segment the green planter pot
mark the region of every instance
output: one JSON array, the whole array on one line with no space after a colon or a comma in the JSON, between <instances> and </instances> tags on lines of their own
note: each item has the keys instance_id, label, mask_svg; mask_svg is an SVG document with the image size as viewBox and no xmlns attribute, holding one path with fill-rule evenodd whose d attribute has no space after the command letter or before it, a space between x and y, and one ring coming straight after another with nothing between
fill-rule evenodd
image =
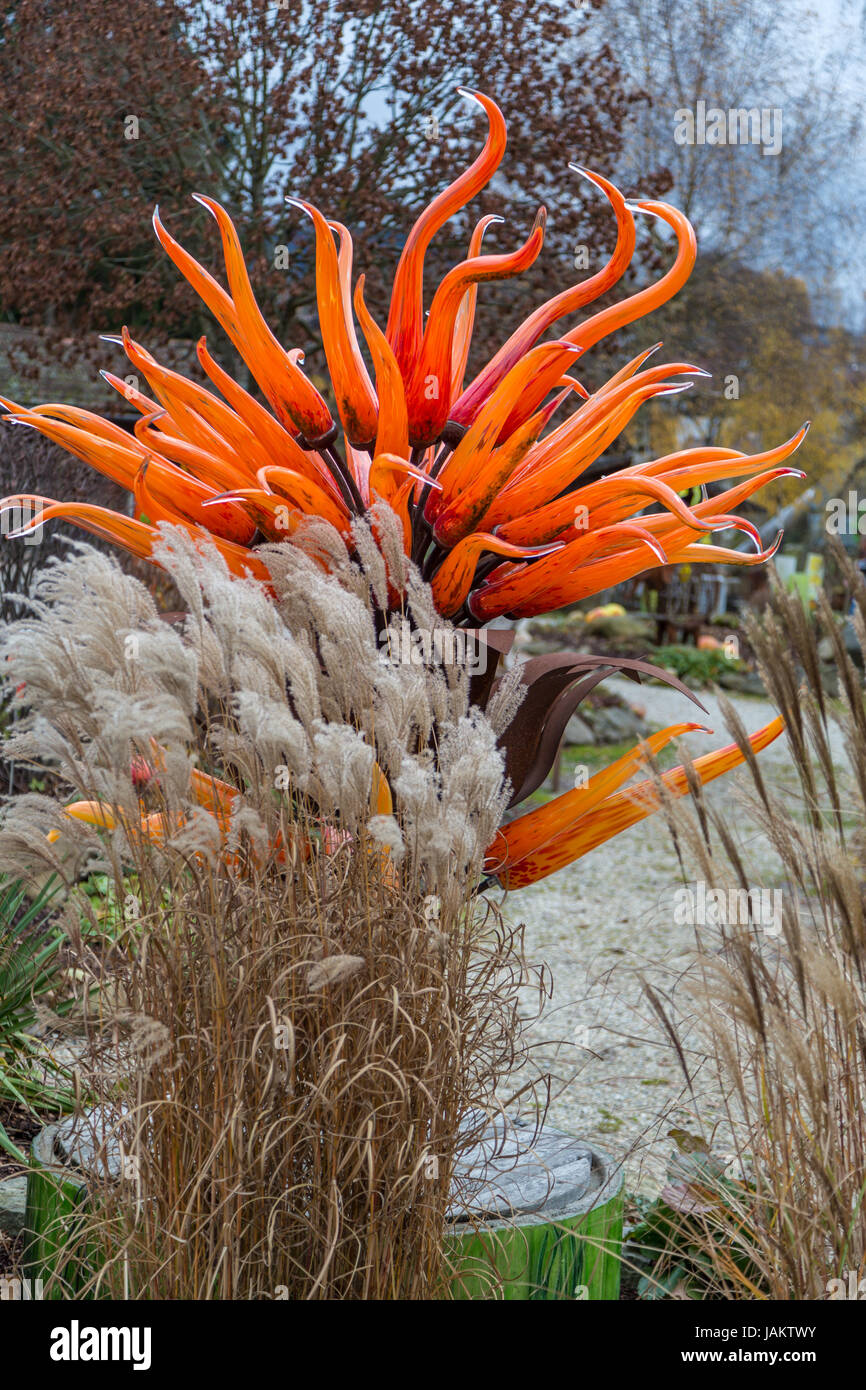
<instances>
[{"instance_id":1,"label":"green planter pot","mask_svg":"<svg viewBox=\"0 0 866 1390\"><path fill-rule=\"evenodd\" d=\"M622 1170L606 1155L550 1128L534 1143L527 1125L527 1137L516 1160L513 1150L504 1156L497 1179L488 1182L483 1201L470 1201L466 1220L452 1222L448 1235L448 1251L453 1269L452 1296L457 1299L514 1300L615 1300L619 1299L624 1195ZM490 1207L511 1208L508 1215L493 1216Z\"/></svg>"},{"instance_id":2,"label":"green planter pot","mask_svg":"<svg viewBox=\"0 0 866 1390\"><path fill-rule=\"evenodd\" d=\"M511 1119L490 1126L481 1144L463 1159L457 1178L446 1242L451 1273L450 1296L462 1300L616 1300L619 1296L623 1214L623 1179L621 1169L606 1155L550 1127L539 1137L530 1126ZM83 1265L69 1256L68 1245L87 1195L86 1162L58 1162L58 1125L44 1128L33 1142L27 1192L24 1266L27 1277L46 1281L54 1274L63 1282L49 1288L49 1298L76 1298L88 1274L100 1266L98 1250ZM64 1142L60 1147L68 1161L79 1153Z\"/></svg>"},{"instance_id":3,"label":"green planter pot","mask_svg":"<svg viewBox=\"0 0 866 1390\"><path fill-rule=\"evenodd\" d=\"M23 1265L26 1277L47 1281L50 1275L57 1274L63 1279L63 1291L59 1285L49 1290L48 1298L74 1297L83 1280L83 1270L66 1253L70 1235L74 1230L82 1204L86 1200L87 1190L83 1177L76 1176L76 1170L58 1162L55 1146L59 1125L45 1127L35 1138L31 1148L31 1166L28 1174L25 1221Z\"/></svg>"}]
</instances>

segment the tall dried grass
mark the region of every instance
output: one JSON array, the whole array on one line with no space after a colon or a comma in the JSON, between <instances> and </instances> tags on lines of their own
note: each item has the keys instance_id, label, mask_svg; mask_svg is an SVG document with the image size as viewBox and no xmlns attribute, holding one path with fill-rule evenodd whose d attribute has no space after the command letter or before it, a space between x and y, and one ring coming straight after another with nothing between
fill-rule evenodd
<instances>
[{"instance_id":1,"label":"tall dried grass","mask_svg":"<svg viewBox=\"0 0 866 1390\"><path fill-rule=\"evenodd\" d=\"M790 788L769 783L754 758L747 759L751 782L740 795L747 822L768 836L782 871L782 932L768 936L757 922L702 929L694 991L704 1047L714 1061L726 1096L736 1158L725 1179L714 1183L709 1165L699 1162L695 1179L681 1194L682 1228L671 1227L671 1255L676 1262L688 1241L701 1262L701 1286L708 1297L793 1300L847 1297L866 1275L866 878L866 713L863 676L845 649L839 623L823 594L811 621L798 597L786 595L776 583L765 620L749 622L749 633L769 695L787 722L787 742L796 776ZM668 815L678 841L709 886L746 891L755 886L747 852L729 814L696 789L694 807L669 804ZM866 652L866 584L842 553L838 560L856 599L853 621L861 651ZM822 686L817 644L829 636L839 674L840 698L829 699ZM848 766L834 762L830 731L834 723L840 731ZM745 749L745 731L729 705L726 721ZM678 1039L684 1061L694 1040Z\"/></svg>"},{"instance_id":2,"label":"tall dried grass","mask_svg":"<svg viewBox=\"0 0 866 1390\"><path fill-rule=\"evenodd\" d=\"M103 1161L91 1175L89 1201L54 1279L62 1290L138 1298L426 1298L447 1292L443 1237L456 1157L475 1140L501 1081L522 1061L526 967L521 940L476 893L483 856L508 799L493 725L470 708L464 668L391 659L401 617L386 623L388 564L359 524L355 561L331 529L314 525L302 545L272 548L275 602L254 582L232 579L214 551L204 554L167 527L160 555L188 610L182 628L163 622L147 589L92 549L45 570L37 614L10 627L3 644L3 673L27 712L13 754L53 765L80 796L111 807L113 830L71 821L51 797L14 797L0 828L0 863L58 872L68 885L94 866L112 875L124 917L113 946L98 962L78 943L99 987L82 1002L82 1021L92 1045L88 1085L104 1102L98 1118ZM410 573L406 614L415 628L440 627L425 586ZM211 782L212 815L201 804L201 772L227 780L237 793L229 807ZM381 510L378 526L395 565L403 564L395 518ZM394 794L393 808L379 798L378 767ZM335 575L326 576L316 558L324 548ZM141 833L141 812L147 812L156 840Z\"/></svg>"}]
</instances>

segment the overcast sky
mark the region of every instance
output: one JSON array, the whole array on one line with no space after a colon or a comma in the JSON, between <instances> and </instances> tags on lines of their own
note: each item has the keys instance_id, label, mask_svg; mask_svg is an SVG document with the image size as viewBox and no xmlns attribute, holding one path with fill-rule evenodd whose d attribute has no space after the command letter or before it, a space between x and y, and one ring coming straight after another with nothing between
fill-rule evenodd
<instances>
[{"instance_id":1,"label":"overcast sky","mask_svg":"<svg viewBox=\"0 0 866 1390\"><path fill-rule=\"evenodd\" d=\"M865 109L863 95L866 90L866 0L800 0L800 4L788 5L793 30L792 43L802 42L806 53L840 59L840 89L842 94ZM845 248L848 264L839 277L842 316L853 326L863 328L866 323L866 137L862 134L857 148L850 151L850 160L845 161L843 170L833 176L829 185L834 195L857 208L859 235ZM827 236L831 244L835 239L834 228L828 224ZM803 27L801 31L798 10L803 17ZM778 0L765 0L766 4L776 4Z\"/></svg>"}]
</instances>

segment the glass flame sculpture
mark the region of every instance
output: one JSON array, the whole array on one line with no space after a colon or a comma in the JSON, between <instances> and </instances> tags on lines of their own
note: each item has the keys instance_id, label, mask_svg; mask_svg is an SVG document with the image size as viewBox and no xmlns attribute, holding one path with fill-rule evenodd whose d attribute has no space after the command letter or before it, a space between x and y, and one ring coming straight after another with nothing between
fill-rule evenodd
<instances>
[{"instance_id":1,"label":"glass flame sculpture","mask_svg":"<svg viewBox=\"0 0 866 1390\"><path fill-rule=\"evenodd\" d=\"M134 433L79 407L51 403L27 409L1 397L9 422L34 428L124 487L132 494L131 514L27 493L1 499L0 510L30 508L29 520L8 535L23 535L52 519L63 519L150 560L162 521L212 541L234 574L269 581L259 544L290 539L307 516L328 520L351 545L353 523L384 501L400 518L405 551L430 583L438 613L459 627L479 629L494 619L531 617L586 598L656 566L697 561L754 566L774 555L782 537L763 550L757 530L734 509L764 484L800 472L784 465L805 437L805 426L779 447L752 455L717 446L686 448L581 485L579 481L646 401L685 390L702 369L685 362L650 365L658 345L642 351L591 394L574 374L581 356L617 329L635 322L677 294L695 264L696 240L687 217L662 201L630 202L602 175L573 165L609 202L618 229L613 253L597 273L539 306L467 383L467 369L479 284L518 275L536 262L544 242L546 212L540 209L525 243L507 254L483 254L482 241L494 217L482 217L471 234L467 258L444 275L424 315L424 256L436 232L487 184L503 159L507 135L502 113L488 95L460 90L484 112L489 130L478 158L426 207L409 232L396 269L386 326L376 323L365 302L363 274L354 282L351 232L306 201L287 200L313 223L318 311L333 407L303 370L303 352L280 344L260 313L233 221L213 198L196 197L217 223L225 260L226 289L173 238L156 211L153 225L164 250L201 297L250 371L259 395L238 384L199 340L197 358L211 390L162 365L124 329L118 341L151 396L108 371L102 375L139 413ZM645 758L694 725L676 725L659 733L581 787L503 826L489 854L488 873L514 889L554 871L658 807L655 785L625 786ZM613 669L671 679L645 663L560 654L525 663L527 698L502 740L516 804L537 788L549 770L569 715L594 685ZM673 264L656 282L560 331L559 325L617 285L635 253L635 213L653 215L671 228L678 244ZM694 762L704 782L743 760L737 744ZM476 704L484 705L499 678L495 668L507 643L498 634L487 679L474 681ZM706 543L713 531L742 531L755 548L750 551ZM689 790L685 772L678 768L664 779L674 795ZM778 719L751 739L757 751L781 731ZM395 585L388 600L399 610L404 597ZM703 484L731 483L711 497Z\"/></svg>"}]
</instances>

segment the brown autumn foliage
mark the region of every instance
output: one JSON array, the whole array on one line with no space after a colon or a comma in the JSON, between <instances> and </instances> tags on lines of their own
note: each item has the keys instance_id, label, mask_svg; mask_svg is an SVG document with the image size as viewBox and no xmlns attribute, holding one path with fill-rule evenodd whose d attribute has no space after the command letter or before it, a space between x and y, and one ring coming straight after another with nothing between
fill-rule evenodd
<instances>
[{"instance_id":1,"label":"brown autumn foliage","mask_svg":"<svg viewBox=\"0 0 866 1390\"><path fill-rule=\"evenodd\" d=\"M415 211L477 153L481 139L473 105L456 95L458 83L492 92L509 115L508 179L472 206L471 219L516 203L516 216L487 235L489 250L509 250L527 233L540 201L550 208L549 240L535 273L484 291L485 320L502 340L502 317L520 319L540 298L573 283L576 245L588 247L590 273L610 250L613 232L608 205L565 166L570 158L610 173L627 109L641 99L608 51L581 41L587 15L547 0L494 0L483 6L429 0L379 4L333 0L314 6L283 0L275 7L248 0L204 7L179 0L134 0L109 12L95 0L64 9L44 0L20 0L0 40L2 164L0 174L0 311L15 322L63 327L75 353L98 332L147 323L151 336L192 337L204 331L192 296L166 262L150 232L149 217L157 200L167 224L191 251L216 268L217 229L189 197L196 189L224 201L240 231L262 309L283 342L311 347L310 366L317 366L312 230L303 215L285 206L285 194L302 195L353 230L357 269L367 271L367 301L380 313L400 245ZM438 239L427 264L431 278L465 255L471 218L463 217ZM641 192L663 193L667 177L644 169ZM487 353L482 321L476 349Z\"/></svg>"}]
</instances>

